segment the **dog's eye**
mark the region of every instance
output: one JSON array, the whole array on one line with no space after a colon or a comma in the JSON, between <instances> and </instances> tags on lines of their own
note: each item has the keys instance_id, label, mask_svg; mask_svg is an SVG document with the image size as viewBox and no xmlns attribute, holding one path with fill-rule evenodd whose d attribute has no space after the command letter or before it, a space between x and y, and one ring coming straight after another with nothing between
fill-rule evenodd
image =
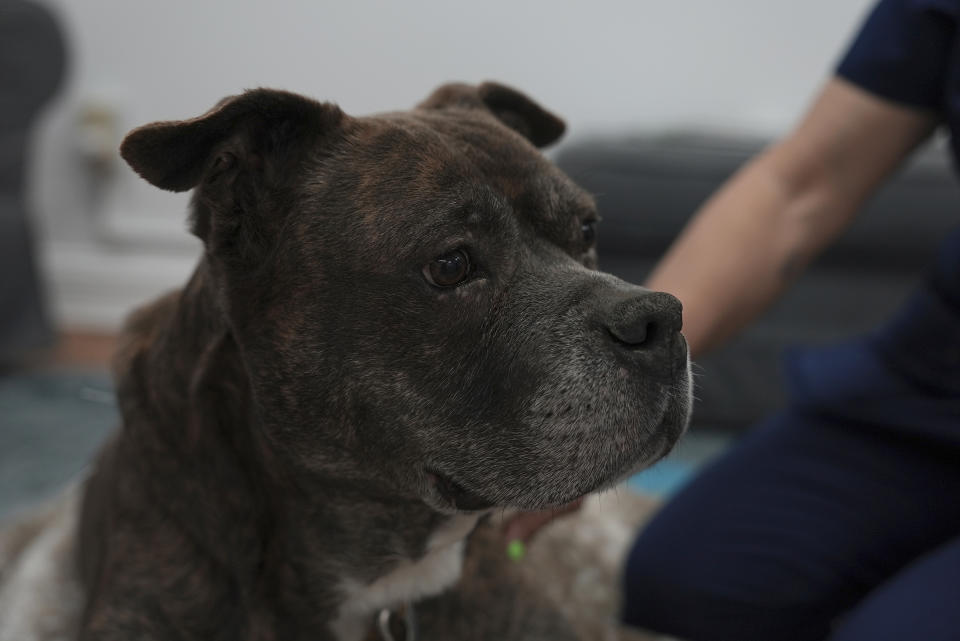
<instances>
[{"instance_id":1,"label":"dog's eye","mask_svg":"<svg viewBox=\"0 0 960 641\"><path fill-rule=\"evenodd\" d=\"M596 221L593 220L582 222L581 229L583 242L587 245L592 245L596 238Z\"/></svg>"},{"instance_id":2,"label":"dog's eye","mask_svg":"<svg viewBox=\"0 0 960 641\"><path fill-rule=\"evenodd\" d=\"M426 279L432 284L439 287L453 287L464 281L470 273L470 263L466 252L458 249L434 259L424 267L423 272Z\"/></svg>"}]
</instances>

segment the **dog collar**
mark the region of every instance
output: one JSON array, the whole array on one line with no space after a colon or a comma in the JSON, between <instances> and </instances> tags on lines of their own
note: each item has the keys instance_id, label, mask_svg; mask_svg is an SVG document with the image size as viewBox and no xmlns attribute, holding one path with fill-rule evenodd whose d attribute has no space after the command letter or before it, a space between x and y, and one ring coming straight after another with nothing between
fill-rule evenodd
<instances>
[{"instance_id":1,"label":"dog collar","mask_svg":"<svg viewBox=\"0 0 960 641\"><path fill-rule=\"evenodd\" d=\"M383 609L378 612L375 619L373 629L368 637L368 641L417 641L418 637L417 633L415 613L411 602L394 609Z\"/></svg>"}]
</instances>

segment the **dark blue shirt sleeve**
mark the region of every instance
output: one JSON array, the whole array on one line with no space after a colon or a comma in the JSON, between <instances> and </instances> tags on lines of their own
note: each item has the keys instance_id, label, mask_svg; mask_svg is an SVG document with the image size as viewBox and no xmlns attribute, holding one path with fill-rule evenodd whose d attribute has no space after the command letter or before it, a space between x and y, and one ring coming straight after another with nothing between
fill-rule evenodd
<instances>
[{"instance_id":1,"label":"dark blue shirt sleeve","mask_svg":"<svg viewBox=\"0 0 960 641\"><path fill-rule=\"evenodd\" d=\"M836 70L839 76L876 95L905 105L939 111L944 109L945 86L948 64L952 54L956 17L960 3L943 0L881 0L873 9Z\"/></svg>"}]
</instances>

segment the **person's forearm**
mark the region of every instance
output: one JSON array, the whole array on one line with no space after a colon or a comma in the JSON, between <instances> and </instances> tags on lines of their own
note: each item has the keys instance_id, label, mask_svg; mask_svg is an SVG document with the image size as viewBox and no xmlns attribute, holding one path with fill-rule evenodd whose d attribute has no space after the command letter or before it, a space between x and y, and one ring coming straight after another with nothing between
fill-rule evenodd
<instances>
[{"instance_id":1,"label":"person's forearm","mask_svg":"<svg viewBox=\"0 0 960 641\"><path fill-rule=\"evenodd\" d=\"M724 340L766 308L817 251L840 231L847 212L830 211L836 206L823 191L793 183L786 177L777 174L776 156L784 151L774 147L749 164L702 208L652 274L647 284L650 289L674 293L684 305L684 332L694 356L700 355Z\"/></svg>"},{"instance_id":2,"label":"person's forearm","mask_svg":"<svg viewBox=\"0 0 960 641\"><path fill-rule=\"evenodd\" d=\"M936 126L938 115L897 105L873 96L839 78L830 79L797 128L788 137L759 156L727 183L697 214L651 276L646 286L676 295L684 305L684 333L696 357L722 342L764 310L802 269L822 249L847 226L862 203L894 169Z\"/></svg>"}]
</instances>

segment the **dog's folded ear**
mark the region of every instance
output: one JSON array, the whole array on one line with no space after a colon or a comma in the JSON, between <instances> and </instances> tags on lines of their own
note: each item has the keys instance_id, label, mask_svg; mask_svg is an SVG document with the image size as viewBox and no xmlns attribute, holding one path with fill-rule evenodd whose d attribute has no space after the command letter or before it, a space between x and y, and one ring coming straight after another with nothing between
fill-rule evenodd
<instances>
[{"instance_id":1,"label":"dog's folded ear","mask_svg":"<svg viewBox=\"0 0 960 641\"><path fill-rule=\"evenodd\" d=\"M485 82L477 86L458 83L452 83L441 86L418 106L427 109L464 108L480 108L489 110L504 124L521 134L537 147L544 147L551 144L560 138L565 130L565 123L558 117L548 111L524 94L510 87L494 82Z\"/></svg>"},{"instance_id":2,"label":"dog's folded ear","mask_svg":"<svg viewBox=\"0 0 960 641\"><path fill-rule=\"evenodd\" d=\"M277 147L304 134L311 128L322 129L340 121L344 114L335 106L327 103L320 103L293 93L267 89L255 89L222 100L206 114L189 120L152 123L133 130L123 141L120 150L122 156L138 174L155 186L172 191L186 191L198 185L206 171L216 172L227 161L232 162L238 154L261 160ZM232 138L235 147L224 153L222 158L215 157Z\"/></svg>"}]
</instances>

